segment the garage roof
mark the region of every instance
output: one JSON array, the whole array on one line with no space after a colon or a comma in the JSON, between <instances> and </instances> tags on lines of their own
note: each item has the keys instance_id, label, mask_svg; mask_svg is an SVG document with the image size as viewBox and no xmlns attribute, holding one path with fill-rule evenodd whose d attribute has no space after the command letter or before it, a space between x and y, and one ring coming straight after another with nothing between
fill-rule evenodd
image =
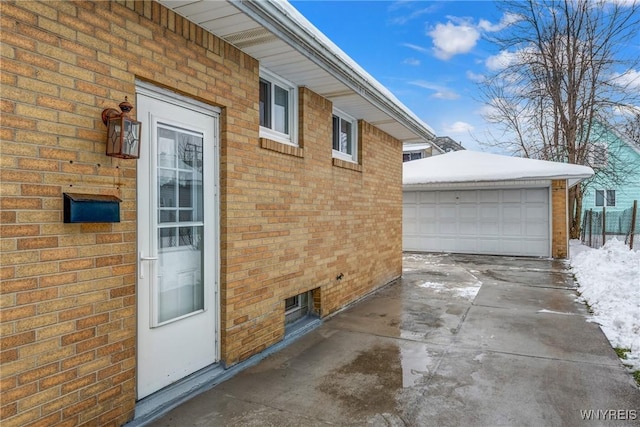
<instances>
[{"instance_id":1,"label":"garage roof","mask_svg":"<svg viewBox=\"0 0 640 427\"><path fill-rule=\"evenodd\" d=\"M500 155L475 151L463 150L407 162L403 163L403 185L407 186L423 184L501 181L520 181L562 179L567 179L570 187L593 175L594 171L590 167L564 163Z\"/></svg>"},{"instance_id":2,"label":"garage roof","mask_svg":"<svg viewBox=\"0 0 640 427\"><path fill-rule=\"evenodd\" d=\"M249 1L243 0L156 0L160 3L199 26L221 38L260 61L260 65L300 86L305 86L333 102L335 107L356 118L363 119L401 141L432 141L435 137L434 131L397 99L391 92L378 82L315 27L288 2L280 0Z\"/></svg>"}]
</instances>

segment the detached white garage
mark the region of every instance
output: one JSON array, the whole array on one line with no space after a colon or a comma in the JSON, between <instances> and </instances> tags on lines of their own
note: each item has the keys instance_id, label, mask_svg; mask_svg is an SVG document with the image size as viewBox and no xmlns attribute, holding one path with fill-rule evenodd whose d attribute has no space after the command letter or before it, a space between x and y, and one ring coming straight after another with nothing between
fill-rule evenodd
<instances>
[{"instance_id":1,"label":"detached white garage","mask_svg":"<svg viewBox=\"0 0 640 427\"><path fill-rule=\"evenodd\" d=\"M594 173L588 167L468 151L459 151L403 163L403 251L441 252L548 257L565 257L568 246L568 230L566 210L567 189ZM553 215L554 208L564 208L561 216Z\"/></svg>"}]
</instances>

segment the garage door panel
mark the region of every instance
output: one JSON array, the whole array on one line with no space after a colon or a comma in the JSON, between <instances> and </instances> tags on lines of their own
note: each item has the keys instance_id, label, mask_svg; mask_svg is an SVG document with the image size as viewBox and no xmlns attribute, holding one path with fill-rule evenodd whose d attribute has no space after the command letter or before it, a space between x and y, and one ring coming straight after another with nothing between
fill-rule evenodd
<instances>
[{"instance_id":1,"label":"garage door panel","mask_svg":"<svg viewBox=\"0 0 640 427\"><path fill-rule=\"evenodd\" d=\"M417 199L419 203L436 203L437 201L436 196L437 198L437 193L435 192L415 192L417 193L414 193L418 195Z\"/></svg>"},{"instance_id":2,"label":"garage door panel","mask_svg":"<svg viewBox=\"0 0 640 427\"><path fill-rule=\"evenodd\" d=\"M406 222L403 228L403 246L405 250L536 256L550 256L549 195L547 187L541 189L508 189L486 190L441 191L416 192L416 204L406 203L405 207L414 211L406 215ZM417 218L413 218L414 212Z\"/></svg>"},{"instance_id":3,"label":"garage door panel","mask_svg":"<svg viewBox=\"0 0 640 427\"><path fill-rule=\"evenodd\" d=\"M420 205L417 210L420 217L421 218L432 218L436 216L436 206L434 205Z\"/></svg>"},{"instance_id":4,"label":"garage door panel","mask_svg":"<svg viewBox=\"0 0 640 427\"><path fill-rule=\"evenodd\" d=\"M502 241L494 237L492 238L484 238L483 241L483 248L485 252L484 253L492 254L496 254L501 253L502 247Z\"/></svg>"},{"instance_id":5,"label":"garage door panel","mask_svg":"<svg viewBox=\"0 0 640 427\"><path fill-rule=\"evenodd\" d=\"M503 204L502 207L503 218L506 220L521 221L522 217L522 205L509 203L510 204Z\"/></svg>"},{"instance_id":6,"label":"garage door panel","mask_svg":"<svg viewBox=\"0 0 640 427\"><path fill-rule=\"evenodd\" d=\"M544 218L548 215L548 207L544 205L527 205L525 209L525 214L526 218L534 220Z\"/></svg>"},{"instance_id":7,"label":"garage door panel","mask_svg":"<svg viewBox=\"0 0 640 427\"><path fill-rule=\"evenodd\" d=\"M403 234L406 235L414 235L418 234L418 225L416 221L411 221L409 220L405 217L403 217Z\"/></svg>"},{"instance_id":8,"label":"garage door panel","mask_svg":"<svg viewBox=\"0 0 640 427\"><path fill-rule=\"evenodd\" d=\"M500 216L500 210L498 206L494 205L482 204L479 208L479 215L481 219L491 219L499 220Z\"/></svg>"},{"instance_id":9,"label":"garage door panel","mask_svg":"<svg viewBox=\"0 0 640 427\"><path fill-rule=\"evenodd\" d=\"M440 219L445 221L450 220L454 220L457 215L457 209L456 205L448 204L443 204L438 207L437 212L437 217Z\"/></svg>"},{"instance_id":10,"label":"garage door panel","mask_svg":"<svg viewBox=\"0 0 640 427\"><path fill-rule=\"evenodd\" d=\"M502 190L502 202L504 203L515 202L520 203L522 194L521 193L522 190L518 189L516 190Z\"/></svg>"},{"instance_id":11,"label":"garage door panel","mask_svg":"<svg viewBox=\"0 0 640 427\"><path fill-rule=\"evenodd\" d=\"M506 222L503 226L501 235L505 237L517 237L522 236L523 232L523 227L521 223L519 222Z\"/></svg>"},{"instance_id":12,"label":"garage door panel","mask_svg":"<svg viewBox=\"0 0 640 427\"><path fill-rule=\"evenodd\" d=\"M439 204L448 203L456 203L457 201L457 192L453 191L443 191L439 192L435 192L437 193L437 201Z\"/></svg>"},{"instance_id":13,"label":"garage door panel","mask_svg":"<svg viewBox=\"0 0 640 427\"><path fill-rule=\"evenodd\" d=\"M478 193L479 195L479 199L478 197L479 202L484 203L494 203L499 202L500 197L500 193L499 190L486 190Z\"/></svg>"},{"instance_id":14,"label":"garage door panel","mask_svg":"<svg viewBox=\"0 0 640 427\"><path fill-rule=\"evenodd\" d=\"M427 236L433 236L437 234L438 230L437 225L435 221L421 221L419 224L419 231L420 235Z\"/></svg>"},{"instance_id":15,"label":"garage door panel","mask_svg":"<svg viewBox=\"0 0 640 427\"><path fill-rule=\"evenodd\" d=\"M460 203L471 203L476 204L478 201L478 192L476 191L459 191L457 194L457 198L456 200Z\"/></svg>"},{"instance_id":16,"label":"garage door panel","mask_svg":"<svg viewBox=\"0 0 640 427\"><path fill-rule=\"evenodd\" d=\"M449 238L444 237L440 237L434 241L435 242L437 247L443 247L442 251L445 252L454 252L458 251L456 243L457 239L457 238L453 237Z\"/></svg>"},{"instance_id":17,"label":"garage door panel","mask_svg":"<svg viewBox=\"0 0 640 427\"><path fill-rule=\"evenodd\" d=\"M413 203L413 204L417 203L418 199L418 195L421 193L415 192L403 192L403 204L405 205L409 203Z\"/></svg>"},{"instance_id":18,"label":"garage door panel","mask_svg":"<svg viewBox=\"0 0 640 427\"><path fill-rule=\"evenodd\" d=\"M473 235L476 240L479 231L478 228L478 223L476 222L470 222L462 221L459 223L458 232L461 235Z\"/></svg>"},{"instance_id":19,"label":"garage door panel","mask_svg":"<svg viewBox=\"0 0 640 427\"><path fill-rule=\"evenodd\" d=\"M458 252L468 251L469 252L474 252L478 251L478 241L476 238L468 237L461 237L456 240L456 247L455 251Z\"/></svg>"},{"instance_id":20,"label":"garage door panel","mask_svg":"<svg viewBox=\"0 0 640 427\"><path fill-rule=\"evenodd\" d=\"M548 233L548 225L544 223L533 223L525 225L525 237L536 237L545 238Z\"/></svg>"},{"instance_id":21,"label":"garage door panel","mask_svg":"<svg viewBox=\"0 0 640 427\"><path fill-rule=\"evenodd\" d=\"M458 226L457 222L453 221L441 221L438 225L436 232L438 235L442 235L444 236L449 235L453 235L453 236L457 235L458 231Z\"/></svg>"},{"instance_id":22,"label":"garage door panel","mask_svg":"<svg viewBox=\"0 0 640 427\"><path fill-rule=\"evenodd\" d=\"M500 223L497 221L488 222L490 221L481 221L479 228L479 235L483 236L485 239L491 236L499 235L500 231Z\"/></svg>"},{"instance_id":23,"label":"garage door panel","mask_svg":"<svg viewBox=\"0 0 640 427\"><path fill-rule=\"evenodd\" d=\"M476 204L469 205L465 204L459 206L459 217L462 219L468 219L475 220L478 216L478 208Z\"/></svg>"},{"instance_id":24,"label":"garage door panel","mask_svg":"<svg viewBox=\"0 0 640 427\"><path fill-rule=\"evenodd\" d=\"M525 192L525 200L528 202L538 202L545 205L548 201L548 194L547 189L530 189Z\"/></svg>"}]
</instances>

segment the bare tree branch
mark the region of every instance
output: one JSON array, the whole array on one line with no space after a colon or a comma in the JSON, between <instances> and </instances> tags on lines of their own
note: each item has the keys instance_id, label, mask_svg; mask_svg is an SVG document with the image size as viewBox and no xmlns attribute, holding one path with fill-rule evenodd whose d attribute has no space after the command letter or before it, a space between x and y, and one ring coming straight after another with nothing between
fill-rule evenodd
<instances>
[{"instance_id":1,"label":"bare tree branch","mask_svg":"<svg viewBox=\"0 0 640 427\"><path fill-rule=\"evenodd\" d=\"M614 128L624 119L620 111L640 105L640 56L637 49L637 38L640 31L640 3L636 1L624 3L601 0L528 0L501 3L506 13L517 15L520 19L495 37L494 42L508 61L481 83L482 97L487 106L487 119L499 126L501 137L483 143L522 156L591 166L596 151L603 138L603 130ZM572 238L579 234L580 205L585 186L577 186L571 195ZM593 183L605 178L614 182L621 182L630 171L624 168L597 168Z\"/></svg>"}]
</instances>

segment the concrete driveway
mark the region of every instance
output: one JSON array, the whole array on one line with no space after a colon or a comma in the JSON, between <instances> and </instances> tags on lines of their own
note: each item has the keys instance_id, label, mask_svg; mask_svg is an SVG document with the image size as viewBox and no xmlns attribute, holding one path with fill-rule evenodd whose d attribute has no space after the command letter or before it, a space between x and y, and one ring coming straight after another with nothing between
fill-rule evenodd
<instances>
[{"instance_id":1,"label":"concrete driveway","mask_svg":"<svg viewBox=\"0 0 640 427\"><path fill-rule=\"evenodd\" d=\"M585 307L577 302L573 281L564 262L521 258L450 255L405 254L403 278L328 320L324 324L286 348L166 414L153 426L363 426L521 426L640 425L640 391L624 368L597 325L589 322Z\"/></svg>"}]
</instances>

